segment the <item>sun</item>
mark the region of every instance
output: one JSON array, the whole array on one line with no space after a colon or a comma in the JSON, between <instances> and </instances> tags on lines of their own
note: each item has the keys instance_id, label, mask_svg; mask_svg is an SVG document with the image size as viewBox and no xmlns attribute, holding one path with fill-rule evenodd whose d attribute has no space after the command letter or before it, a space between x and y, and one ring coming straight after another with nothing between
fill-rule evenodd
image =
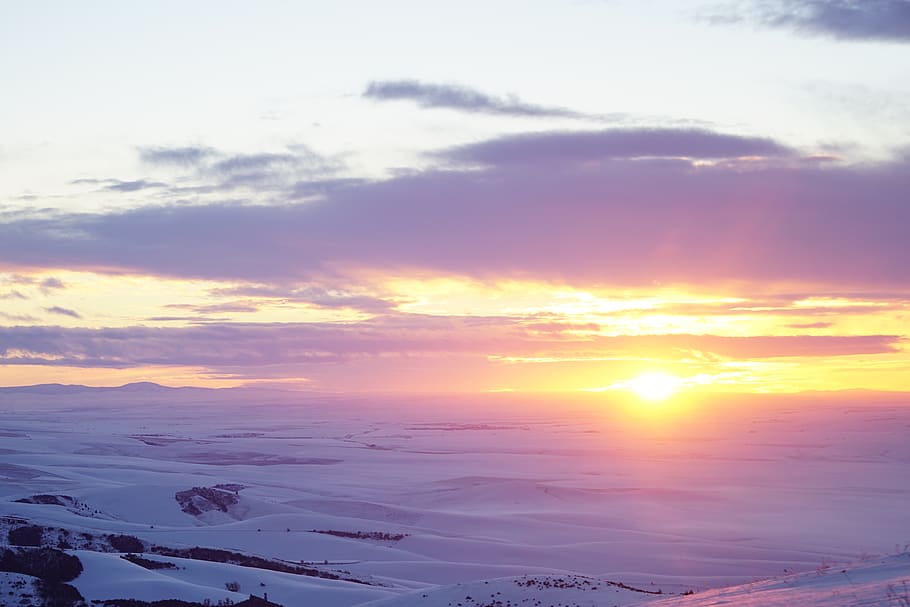
<instances>
[{"instance_id":1,"label":"sun","mask_svg":"<svg viewBox=\"0 0 910 607\"><path fill-rule=\"evenodd\" d=\"M677 392L681 385L681 381L678 377L662 372L645 372L631 379L624 383L624 387L637 395L641 399L654 402L666 400Z\"/></svg>"}]
</instances>

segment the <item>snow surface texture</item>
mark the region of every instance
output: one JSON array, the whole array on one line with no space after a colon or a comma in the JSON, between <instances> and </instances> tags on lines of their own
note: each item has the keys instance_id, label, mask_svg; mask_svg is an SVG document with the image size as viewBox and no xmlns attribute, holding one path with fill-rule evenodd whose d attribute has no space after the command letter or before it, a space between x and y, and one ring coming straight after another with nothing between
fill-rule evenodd
<instances>
[{"instance_id":1,"label":"snow surface texture","mask_svg":"<svg viewBox=\"0 0 910 607\"><path fill-rule=\"evenodd\" d=\"M86 569L72 584L89 600L120 598L238 601L255 594L284 605L500 605L801 605L904 605L910 557L875 560L871 555L905 551L910 540L910 406L896 398L870 395L718 399L695 406L643 411L592 398L532 399L503 395L472 399L351 399L262 391L164 390L148 386L125 390L0 390L0 542L24 522L42 526L44 543L69 547ZM154 553L154 548L217 548L318 571L321 577ZM119 557L106 536L127 535L141 539L145 558L175 565L152 570ZM23 581L8 573L3 586ZM842 562L867 561L849 570Z\"/></svg>"}]
</instances>

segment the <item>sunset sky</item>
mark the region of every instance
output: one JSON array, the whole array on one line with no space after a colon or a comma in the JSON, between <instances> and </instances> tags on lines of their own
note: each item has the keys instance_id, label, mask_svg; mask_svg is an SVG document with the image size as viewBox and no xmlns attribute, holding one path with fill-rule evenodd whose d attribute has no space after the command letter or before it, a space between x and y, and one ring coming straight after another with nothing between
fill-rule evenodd
<instances>
[{"instance_id":1,"label":"sunset sky","mask_svg":"<svg viewBox=\"0 0 910 607\"><path fill-rule=\"evenodd\" d=\"M663 373L688 391L750 392L862 389L910 391L910 2L903 0L795 0L776 2L621 0L452 2L0 1L0 386L52 383L115 385L136 381L217 387L260 385L339 392L595 391L621 389L643 374Z\"/></svg>"}]
</instances>

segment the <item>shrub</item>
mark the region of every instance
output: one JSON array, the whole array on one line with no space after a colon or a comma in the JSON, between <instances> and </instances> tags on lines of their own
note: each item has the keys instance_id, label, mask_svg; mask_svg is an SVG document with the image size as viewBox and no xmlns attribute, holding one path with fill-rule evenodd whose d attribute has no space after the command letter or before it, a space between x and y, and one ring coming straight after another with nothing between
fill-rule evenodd
<instances>
[{"instance_id":1,"label":"shrub","mask_svg":"<svg viewBox=\"0 0 910 607\"><path fill-rule=\"evenodd\" d=\"M69 555L61 551L49 548L40 549L4 550L0 553L0 571L19 573L36 577L51 583L63 583L75 579L83 570L81 562L77 557Z\"/></svg>"},{"instance_id":2,"label":"shrub","mask_svg":"<svg viewBox=\"0 0 910 607\"><path fill-rule=\"evenodd\" d=\"M56 582L50 582L43 580L39 580L35 585L38 595L42 598L44 607L76 607L79 605L85 605L84 598L75 587L68 584Z\"/></svg>"},{"instance_id":3,"label":"shrub","mask_svg":"<svg viewBox=\"0 0 910 607\"><path fill-rule=\"evenodd\" d=\"M10 545L19 546L40 547L42 543L43 530L41 526L29 525L11 529L8 533L9 541Z\"/></svg>"},{"instance_id":4,"label":"shrub","mask_svg":"<svg viewBox=\"0 0 910 607\"><path fill-rule=\"evenodd\" d=\"M141 553L145 551L145 547L141 540L133 536L125 535L110 535L107 539L110 545L118 552L131 553Z\"/></svg>"},{"instance_id":5,"label":"shrub","mask_svg":"<svg viewBox=\"0 0 910 607\"><path fill-rule=\"evenodd\" d=\"M121 555L121 558L149 570L168 569L177 569L177 566L173 563L166 561L157 561L144 558L136 554L130 553Z\"/></svg>"}]
</instances>

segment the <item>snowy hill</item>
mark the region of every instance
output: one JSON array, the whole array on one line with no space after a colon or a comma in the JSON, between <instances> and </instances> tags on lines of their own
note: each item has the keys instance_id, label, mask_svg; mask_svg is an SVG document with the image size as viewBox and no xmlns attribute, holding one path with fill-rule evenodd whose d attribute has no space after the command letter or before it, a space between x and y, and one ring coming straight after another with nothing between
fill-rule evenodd
<instances>
[{"instance_id":1,"label":"snowy hill","mask_svg":"<svg viewBox=\"0 0 910 607\"><path fill-rule=\"evenodd\" d=\"M691 596L665 599L649 603L649 607L707 607L719 605L730 605L738 607L856 607L864 606L903 607L910 605L910 552L886 558L847 566L823 566L814 571L724 588L708 590Z\"/></svg>"},{"instance_id":2,"label":"snowy hill","mask_svg":"<svg viewBox=\"0 0 910 607\"><path fill-rule=\"evenodd\" d=\"M413 592L396 597L368 603L361 607L607 607L632 606L663 607L711 607L725 605L740 607L857 607L862 606L905 607L910 604L910 552L847 566L823 566L812 572L790 575L729 587L707 590L698 593L669 597L664 593L659 594L582 576L525 576L478 581Z\"/></svg>"},{"instance_id":3,"label":"snowy hill","mask_svg":"<svg viewBox=\"0 0 910 607\"><path fill-rule=\"evenodd\" d=\"M910 409L899 402L794 406L788 401L754 407L707 409L665 427L644 426L605 409L529 409L521 401L459 402L459 407L426 409L421 402L314 399L278 392L168 390L141 385L132 390L85 391L72 395L0 392L0 549L57 549L78 557L84 570L67 583L97 606L118 599L237 602L254 593L280 605L478 607L605 605L829 605L878 604L905 607L908 556L843 566L864 555L899 552L910 539L910 445L906 440ZM0 606L18 597L36 600L33 576L12 566L3 576Z\"/></svg>"},{"instance_id":4,"label":"snowy hill","mask_svg":"<svg viewBox=\"0 0 910 607\"><path fill-rule=\"evenodd\" d=\"M622 606L638 604L643 600L661 596L656 590L638 589L623 584L590 577L569 574L565 575L545 575L517 576L450 585L428 590L421 590L391 598L368 603L361 607L518 607L524 605L535 607L561 606L568 607Z\"/></svg>"}]
</instances>

